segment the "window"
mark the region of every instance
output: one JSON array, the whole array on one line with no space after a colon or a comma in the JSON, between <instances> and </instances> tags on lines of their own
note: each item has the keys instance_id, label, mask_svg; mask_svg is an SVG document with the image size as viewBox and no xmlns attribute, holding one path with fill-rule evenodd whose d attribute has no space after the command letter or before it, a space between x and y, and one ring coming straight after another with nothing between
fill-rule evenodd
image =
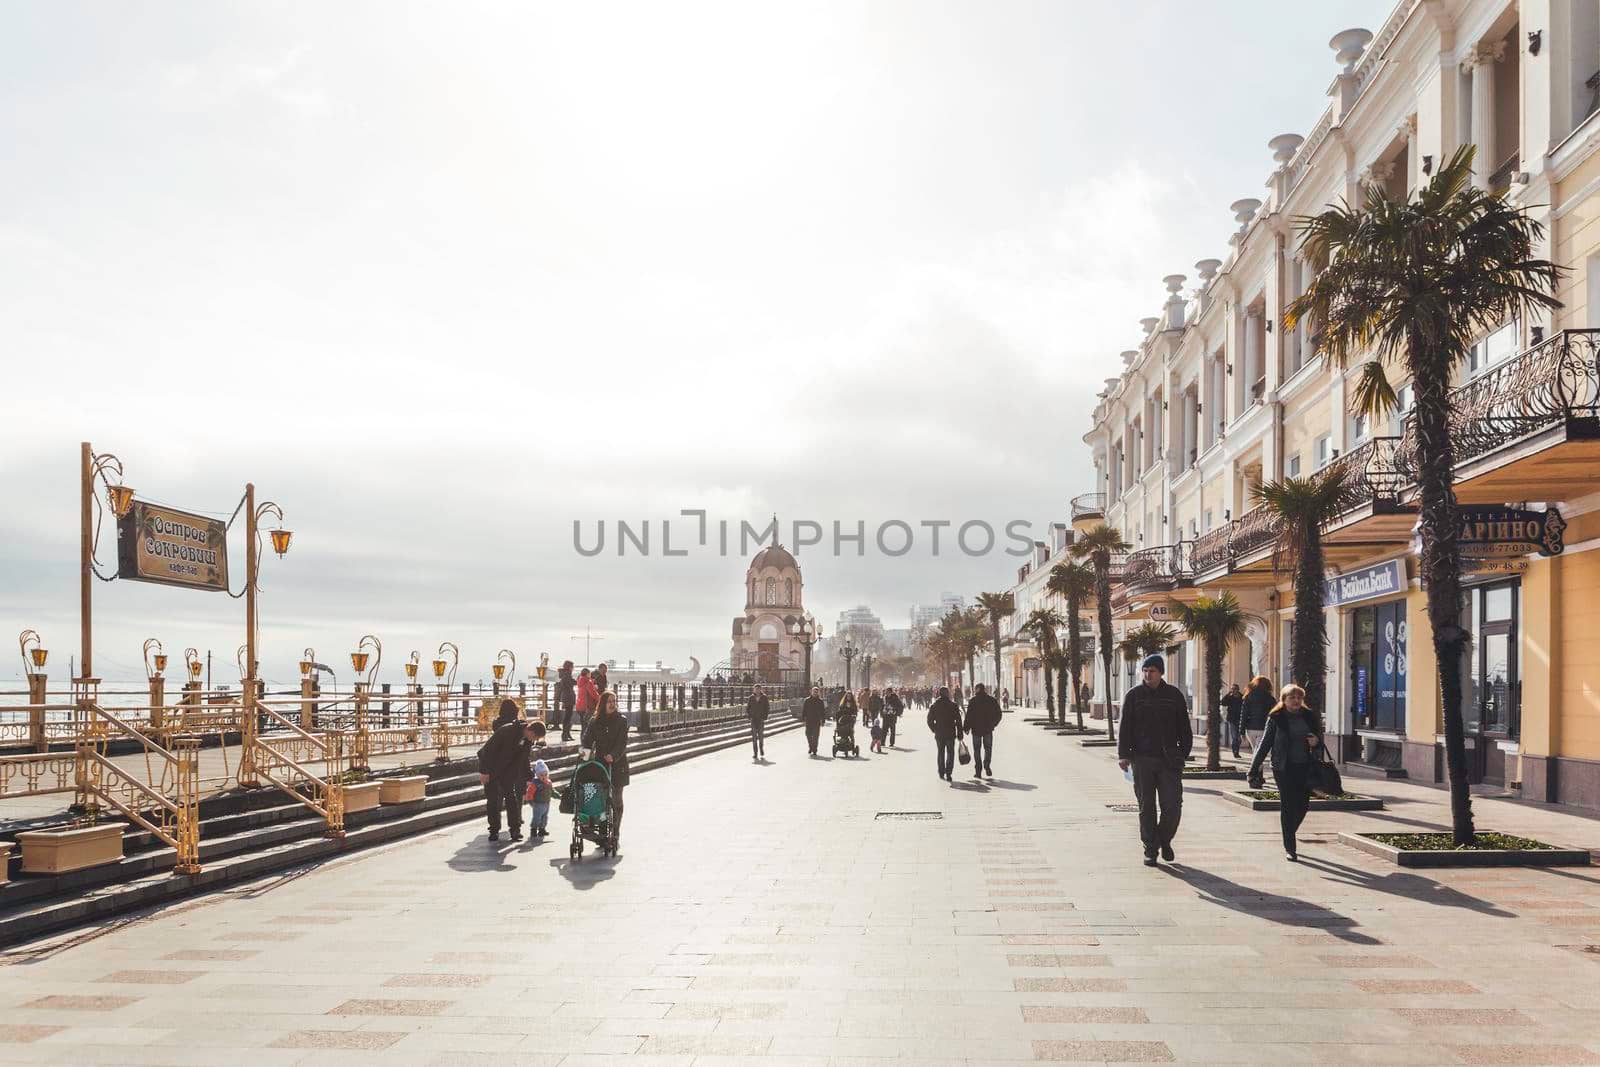
<instances>
[{"instance_id":1,"label":"window","mask_svg":"<svg viewBox=\"0 0 1600 1067\"><path fill-rule=\"evenodd\" d=\"M1469 374L1475 376L1516 354L1520 333L1520 323L1514 319L1474 343L1469 351Z\"/></svg>"},{"instance_id":2,"label":"window","mask_svg":"<svg viewBox=\"0 0 1600 1067\"><path fill-rule=\"evenodd\" d=\"M776 605L776 582L774 578L768 577L765 583L765 603L768 605Z\"/></svg>"},{"instance_id":3,"label":"window","mask_svg":"<svg viewBox=\"0 0 1600 1067\"><path fill-rule=\"evenodd\" d=\"M1353 440L1357 442L1363 441L1370 434L1370 418L1365 414L1357 414L1352 416L1351 427Z\"/></svg>"},{"instance_id":4,"label":"window","mask_svg":"<svg viewBox=\"0 0 1600 1067\"><path fill-rule=\"evenodd\" d=\"M1287 475L1290 477L1299 477L1301 473L1301 458L1298 453L1290 457L1286 466Z\"/></svg>"},{"instance_id":5,"label":"window","mask_svg":"<svg viewBox=\"0 0 1600 1067\"><path fill-rule=\"evenodd\" d=\"M786 598L785 603L791 605L796 604L794 593L794 582L792 578L787 578L785 581Z\"/></svg>"},{"instance_id":6,"label":"window","mask_svg":"<svg viewBox=\"0 0 1600 1067\"><path fill-rule=\"evenodd\" d=\"M1333 457L1333 450L1331 444L1331 434L1324 434L1316 439L1315 448L1316 469L1320 470L1327 466Z\"/></svg>"},{"instance_id":7,"label":"window","mask_svg":"<svg viewBox=\"0 0 1600 1067\"><path fill-rule=\"evenodd\" d=\"M1190 534L1191 538L1198 536L1198 522L1194 519L1190 519Z\"/></svg>"},{"instance_id":8,"label":"window","mask_svg":"<svg viewBox=\"0 0 1600 1067\"><path fill-rule=\"evenodd\" d=\"M1214 523L1213 516L1213 510L1207 509L1204 513L1204 529L1209 532L1212 528Z\"/></svg>"}]
</instances>

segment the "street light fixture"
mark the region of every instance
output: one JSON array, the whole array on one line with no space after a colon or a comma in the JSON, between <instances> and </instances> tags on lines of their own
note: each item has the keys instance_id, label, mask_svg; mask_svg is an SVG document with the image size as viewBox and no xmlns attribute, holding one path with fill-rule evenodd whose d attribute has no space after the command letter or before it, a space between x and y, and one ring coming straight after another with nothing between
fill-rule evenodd
<instances>
[{"instance_id":1,"label":"street light fixture","mask_svg":"<svg viewBox=\"0 0 1600 1067\"><path fill-rule=\"evenodd\" d=\"M420 659L420 652L413 650L409 655L404 665L405 673L409 681L414 682L417 677Z\"/></svg>"},{"instance_id":2,"label":"street light fixture","mask_svg":"<svg viewBox=\"0 0 1600 1067\"><path fill-rule=\"evenodd\" d=\"M809 692L811 685L811 659L812 649L823 633L814 617L808 612L794 623L793 632L804 648L804 689Z\"/></svg>"},{"instance_id":3,"label":"street light fixture","mask_svg":"<svg viewBox=\"0 0 1600 1067\"><path fill-rule=\"evenodd\" d=\"M509 677L514 680L516 659L514 653L507 649L502 649L497 653L496 660L492 665L492 671L496 684L496 690L498 691L500 683L506 679L509 672Z\"/></svg>"},{"instance_id":4,"label":"street light fixture","mask_svg":"<svg viewBox=\"0 0 1600 1067\"><path fill-rule=\"evenodd\" d=\"M203 669L203 664L199 657L198 650L193 647L189 647L184 650L184 657L191 682L198 682Z\"/></svg>"},{"instance_id":5,"label":"street light fixture","mask_svg":"<svg viewBox=\"0 0 1600 1067\"><path fill-rule=\"evenodd\" d=\"M25 668L25 673L32 674L46 666L49 651L43 647L40 635L34 629L24 629L19 636L19 644Z\"/></svg>"},{"instance_id":6,"label":"street light fixture","mask_svg":"<svg viewBox=\"0 0 1600 1067\"><path fill-rule=\"evenodd\" d=\"M310 678L316 663L316 655L313 648L307 647L303 653L303 657L298 664L302 678Z\"/></svg>"},{"instance_id":7,"label":"street light fixture","mask_svg":"<svg viewBox=\"0 0 1600 1067\"><path fill-rule=\"evenodd\" d=\"M168 657L163 652L161 642L155 638L149 638L144 642L142 650L142 658L146 666L147 680L152 680L161 675L166 666ZM151 651L153 647L157 651L152 658Z\"/></svg>"},{"instance_id":8,"label":"street light fixture","mask_svg":"<svg viewBox=\"0 0 1600 1067\"><path fill-rule=\"evenodd\" d=\"M370 688L381 663L382 652L380 640L371 634L361 637L356 651L352 652L350 657L356 676L366 675L365 684ZM366 651L370 647L372 652Z\"/></svg>"}]
</instances>

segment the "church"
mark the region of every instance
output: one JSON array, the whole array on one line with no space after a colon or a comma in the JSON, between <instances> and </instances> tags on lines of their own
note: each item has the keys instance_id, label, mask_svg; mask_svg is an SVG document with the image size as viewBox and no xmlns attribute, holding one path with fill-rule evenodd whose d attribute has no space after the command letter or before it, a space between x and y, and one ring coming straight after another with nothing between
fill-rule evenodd
<instances>
[{"instance_id":1,"label":"church","mask_svg":"<svg viewBox=\"0 0 1600 1067\"><path fill-rule=\"evenodd\" d=\"M803 669L804 649L797 635L800 620L804 617L801 571L795 558L776 541L756 554L749 565L746 577L746 603L743 614L732 621L732 647L729 662L735 673L752 672L764 681L773 682L797 675Z\"/></svg>"}]
</instances>

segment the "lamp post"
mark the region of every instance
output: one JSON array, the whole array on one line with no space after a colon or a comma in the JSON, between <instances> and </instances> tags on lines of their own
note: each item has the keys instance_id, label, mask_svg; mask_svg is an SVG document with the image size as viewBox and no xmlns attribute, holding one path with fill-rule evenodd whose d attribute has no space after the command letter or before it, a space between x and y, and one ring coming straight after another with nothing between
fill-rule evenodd
<instances>
[{"instance_id":1,"label":"lamp post","mask_svg":"<svg viewBox=\"0 0 1600 1067\"><path fill-rule=\"evenodd\" d=\"M159 730L164 728L164 711L165 681L163 673L168 661L160 641L152 637L144 642L142 648L142 658L147 674L149 705L149 722L152 729Z\"/></svg>"},{"instance_id":2,"label":"lamp post","mask_svg":"<svg viewBox=\"0 0 1600 1067\"><path fill-rule=\"evenodd\" d=\"M851 663L859 651L848 638L839 654L844 658L846 666L846 691L850 690L852 686Z\"/></svg>"},{"instance_id":3,"label":"lamp post","mask_svg":"<svg viewBox=\"0 0 1600 1067\"><path fill-rule=\"evenodd\" d=\"M499 695L503 684L509 679L514 681L516 658L513 652L508 649L502 649L497 653L496 660L491 667L494 679L494 694Z\"/></svg>"},{"instance_id":4,"label":"lamp post","mask_svg":"<svg viewBox=\"0 0 1600 1067\"><path fill-rule=\"evenodd\" d=\"M275 502L268 501L256 507L254 483L246 483L245 510L247 522L245 543L246 555L246 629L244 694L239 769L239 785L247 787L258 785L253 748L259 728L259 716L256 706L259 696L257 643L259 623L257 605L259 559L263 547L260 540L259 524L262 517L270 514L276 518L278 524L270 533L272 548L280 560L287 553L292 536L292 532L282 528L284 517L282 510Z\"/></svg>"},{"instance_id":5,"label":"lamp post","mask_svg":"<svg viewBox=\"0 0 1600 1067\"><path fill-rule=\"evenodd\" d=\"M420 723L420 697L421 687L417 681L420 659L420 651L412 650L404 664L404 669L407 679L407 700L410 707L410 726L417 727ZM414 733L410 740L415 741Z\"/></svg>"},{"instance_id":6,"label":"lamp post","mask_svg":"<svg viewBox=\"0 0 1600 1067\"><path fill-rule=\"evenodd\" d=\"M92 602L93 580L96 575L95 553L98 528L94 515L98 502L95 492L96 480L105 485L107 502L115 518L120 519L130 511L135 490L122 484L123 468L121 461L111 453L96 453L88 441L81 445L80 523L81 545L80 599L81 689L86 700L93 676L92 659Z\"/></svg>"},{"instance_id":7,"label":"lamp post","mask_svg":"<svg viewBox=\"0 0 1600 1067\"><path fill-rule=\"evenodd\" d=\"M431 667L438 686L438 699L435 730L438 742L437 762L447 762L449 742L448 733L448 708L449 694L455 675L459 659L459 649L453 642L441 642L435 657L431 662ZM450 659L444 658L448 649Z\"/></svg>"},{"instance_id":8,"label":"lamp post","mask_svg":"<svg viewBox=\"0 0 1600 1067\"><path fill-rule=\"evenodd\" d=\"M822 631L811 614L807 613L798 620L794 627L795 635L804 648L804 676L803 691L808 694L811 687L811 660L812 648L820 638Z\"/></svg>"},{"instance_id":9,"label":"lamp post","mask_svg":"<svg viewBox=\"0 0 1600 1067\"><path fill-rule=\"evenodd\" d=\"M36 630L26 629L19 634L19 645L24 665L28 688L30 745L38 752L48 751L44 729L45 723L45 705L47 701L47 676L44 671L48 656L48 650L42 646L42 639Z\"/></svg>"},{"instance_id":10,"label":"lamp post","mask_svg":"<svg viewBox=\"0 0 1600 1067\"><path fill-rule=\"evenodd\" d=\"M544 712L548 712L548 685L547 678L549 659L549 652L541 652L539 664L536 669L541 686L540 701L540 709Z\"/></svg>"},{"instance_id":11,"label":"lamp post","mask_svg":"<svg viewBox=\"0 0 1600 1067\"><path fill-rule=\"evenodd\" d=\"M349 655L356 678L354 682L354 737L351 755L351 769L364 770L369 769L370 740L366 723L366 711L374 679L381 664L382 649L380 640L371 634L362 636L355 651Z\"/></svg>"}]
</instances>

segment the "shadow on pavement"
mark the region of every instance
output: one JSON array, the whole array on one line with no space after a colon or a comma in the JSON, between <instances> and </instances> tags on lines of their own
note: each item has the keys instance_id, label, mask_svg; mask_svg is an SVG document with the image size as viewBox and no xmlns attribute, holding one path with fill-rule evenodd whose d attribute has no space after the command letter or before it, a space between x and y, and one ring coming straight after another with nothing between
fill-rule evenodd
<instances>
[{"instance_id":1,"label":"shadow on pavement","mask_svg":"<svg viewBox=\"0 0 1600 1067\"><path fill-rule=\"evenodd\" d=\"M1015 782L1002 779L991 779L986 783L992 788L1021 791L1032 791L1037 789L1036 785L1029 783Z\"/></svg>"},{"instance_id":2,"label":"shadow on pavement","mask_svg":"<svg viewBox=\"0 0 1600 1067\"><path fill-rule=\"evenodd\" d=\"M1478 898L1425 876L1402 871L1395 871L1378 874L1343 864L1318 856L1301 855L1300 864L1328 874L1332 881L1435 905L1462 908L1493 917L1514 918L1515 914L1487 901Z\"/></svg>"},{"instance_id":3,"label":"shadow on pavement","mask_svg":"<svg viewBox=\"0 0 1600 1067\"><path fill-rule=\"evenodd\" d=\"M587 858L574 864L569 858L554 859L549 862L574 889L585 891L613 877L615 860L607 860L598 856L592 859Z\"/></svg>"},{"instance_id":4,"label":"shadow on pavement","mask_svg":"<svg viewBox=\"0 0 1600 1067\"><path fill-rule=\"evenodd\" d=\"M1176 866L1162 865L1158 870L1193 886L1203 901L1240 913L1290 926L1322 931L1351 944L1378 945L1380 940L1357 930L1358 922L1321 904L1249 887L1220 876L1180 864Z\"/></svg>"},{"instance_id":5,"label":"shadow on pavement","mask_svg":"<svg viewBox=\"0 0 1600 1067\"><path fill-rule=\"evenodd\" d=\"M460 848L446 863L450 869L463 872L498 871L514 871L516 867L506 862L506 858L517 843L508 841L491 842L481 837L476 837Z\"/></svg>"}]
</instances>

